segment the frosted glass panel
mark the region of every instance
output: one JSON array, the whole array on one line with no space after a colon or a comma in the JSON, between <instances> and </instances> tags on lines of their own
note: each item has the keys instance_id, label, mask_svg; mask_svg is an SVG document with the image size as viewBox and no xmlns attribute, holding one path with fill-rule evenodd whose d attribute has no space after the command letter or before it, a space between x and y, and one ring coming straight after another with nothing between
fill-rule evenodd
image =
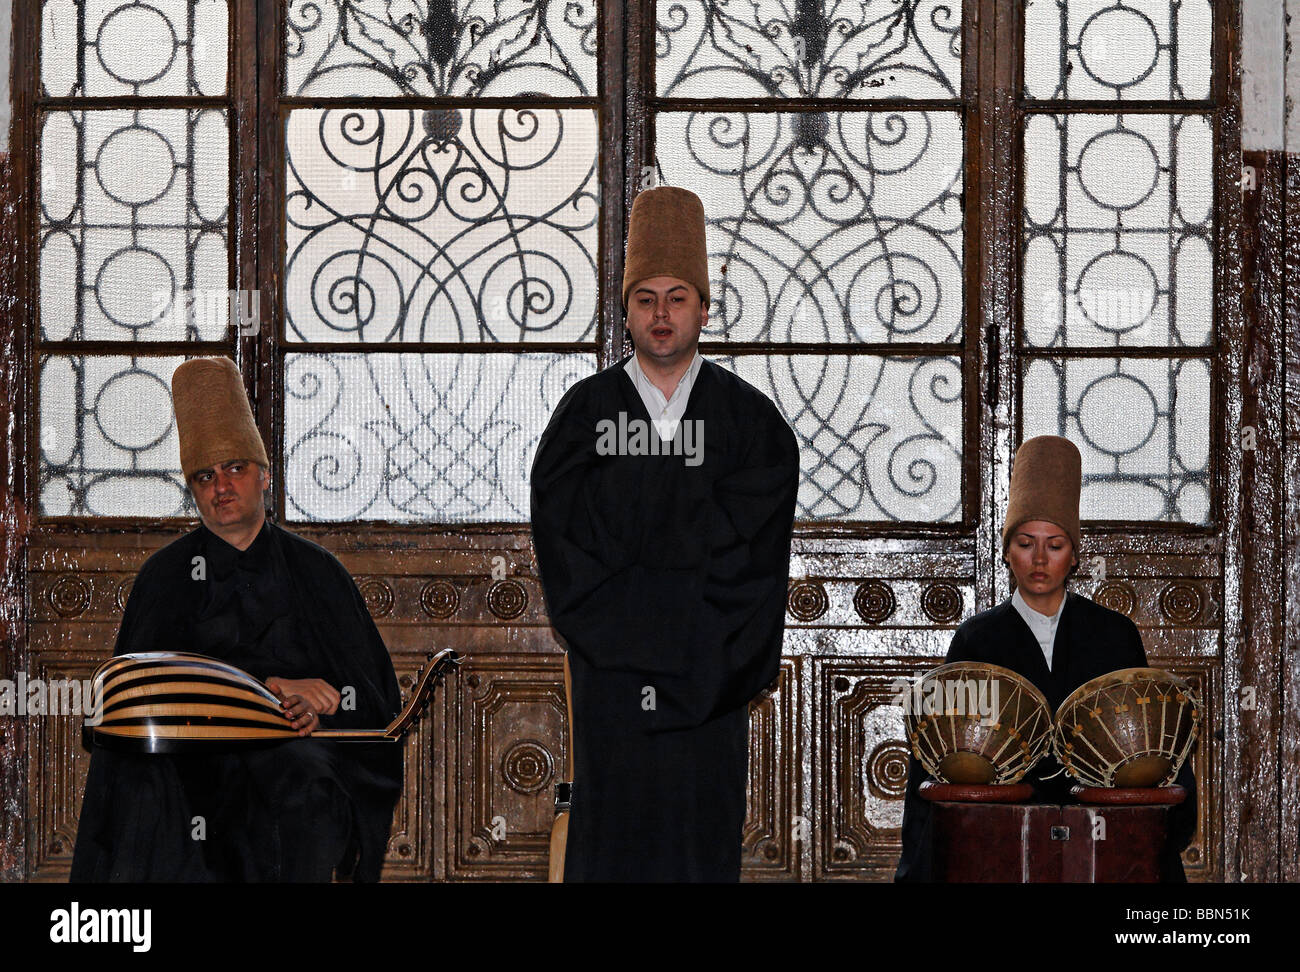
<instances>
[{"instance_id":1,"label":"frosted glass panel","mask_svg":"<svg viewBox=\"0 0 1300 972\"><path fill-rule=\"evenodd\" d=\"M689 187L703 199L713 298L704 340L791 342L959 342L962 336L963 292L962 125L955 112L866 111L830 113L667 112L656 116L659 167L667 184Z\"/></svg>"},{"instance_id":2,"label":"frosted glass panel","mask_svg":"<svg viewBox=\"0 0 1300 972\"><path fill-rule=\"evenodd\" d=\"M1026 344L1031 347L1116 346L1201 347L1213 339L1213 135L1207 117L1145 114L1089 115L1033 115L1025 125L1025 169L1023 317Z\"/></svg>"},{"instance_id":3,"label":"frosted glass panel","mask_svg":"<svg viewBox=\"0 0 1300 972\"><path fill-rule=\"evenodd\" d=\"M218 110L105 110L49 113L43 126L40 147L40 299L41 337L46 341L77 339L128 341L223 340L229 325L229 142L226 113Z\"/></svg>"},{"instance_id":4,"label":"frosted glass panel","mask_svg":"<svg viewBox=\"0 0 1300 972\"><path fill-rule=\"evenodd\" d=\"M953 98L960 95L962 0L770 0L760 3L737 3L724 0L659 0L656 6L656 90L661 97L702 98L822 97L827 98Z\"/></svg>"},{"instance_id":5,"label":"frosted glass panel","mask_svg":"<svg viewBox=\"0 0 1300 972\"><path fill-rule=\"evenodd\" d=\"M287 122L286 333L289 340L312 342L574 342L595 340L598 300L598 130L594 111L521 108L500 109L363 110L357 109L299 110Z\"/></svg>"},{"instance_id":6,"label":"frosted glass panel","mask_svg":"<svg viewBox=\"0 0 1300 972\"><path fill-rule=\"evenodd\" d=\"M49 97L142 95L161 96L218 96L226 94L229 14L226 0L45 0L42 6L41 77L44 94Z\"/></svg>"},{"instance_id":7,"label":"frosted glass panel","mask_svg":"<svg viewBox=\"0 0 1300 972\"><path fill-rule=\"evenodd\" d=\"M1091 100L1165 100L1206 99L1210 94L1212 22L1211 0L1027 0L1025 7L1025 89L1029 98Z\"/></svg>"},{"instance_id":8,"label":"frosted glass panel","mask_svg":"<svg viewBox=\"0 0 1300 972\"><path fill-rule=\"evenodd\" d=\"M962 419L962 375L957 357L891 358L863 355L744 356L713 358L770 397L794 430L801 449L801 474L796 518L864 521L954 522L961 516Z\"/></svg>"},{"instance_id":9,"label":"frosted glass panel","mask_svg":"<svg viewBox=\"0 0 1300 972\"><path fill-rule=\"evenodd\" d=\"M289 354L285 374L285 506L288 519L301 521L384 520L411 522L527 522L529 515L529 475L536 446L556 404L573 383L595 372L595 356L590 354Z\"/></svg>"},{"instance_id":10,"label":"frosted glass panel","mask_svg":"<svg viewBox=\"0 0 1300 972\"><path fill-rule=\"evenodd\" d=\"M42 516L119 516L142 517L196 516L181 470L170 389L171 376L183 357L45 356L39 365L40 432L39 495Z\"/></svg>"},{"instance_id":11,"label":"frosted glass panel","mask_svg":"<svg viewBox=\"0 0 1300 972\"><path fill-rule=\"evenodd\" d=\"M1209 520L1210 372L1204 359L1087 358L1031 361L1026 368L1023 397L1023 436L1050 434L1066 436L1079 447L1083 458L1082 518L1120 520L1158 520L1203 524Z\"/></svg>"},{"instance_id":12,"label":"frosted glass panel","mask_svg":"<svg viewBox=\"0 0 1300 972\"><path fill-rule=\"evenodd\" d=\"M595 96L599 4L595 2L552 2L541 0L288 0L286 23L286 90L291 95L326 97L430 96L442 95L508 97L524 95L566 97Z\"/></svg>"}]
</instances>

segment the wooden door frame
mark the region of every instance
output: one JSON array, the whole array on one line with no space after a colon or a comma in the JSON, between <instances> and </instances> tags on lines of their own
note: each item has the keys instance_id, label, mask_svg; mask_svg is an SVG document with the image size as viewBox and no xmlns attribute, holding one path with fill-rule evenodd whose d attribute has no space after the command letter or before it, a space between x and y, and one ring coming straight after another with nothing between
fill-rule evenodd
<instances>
[{"instance_id":1,"label":"wooden door frame","mask_svg":"<svg viewBox=\"0 0 1300 972\"><path fill-rule=\"evenodd\" d=\"M32 273L23 258L18 241L27 238L33 217L35 177L31 148L35 141L34 74L30 69L39 43L38 31L12 30L11 88L13 108L9 155L0 170L0 292L5 298L0 308L0 428L0 454L4 461L4 475L0 482L0 514L3 518L0 558L0 677L11 679L27 668L26 552L30 523L29 459L26 446L31 432L30 412L22 403L31 384L29 314ZM21 719L0 716L0 793L4 794L0 815L0 881L17 881L26 878L26 731ZM12 9L15 29L34 8L31 0L14 0Z\"/></svg>"},{"instance_id":2,"label":"wooden door frame","mask_svg":"<svg viewBox=\"0 0 1300 972\"><path fill-rule=\"evenodd\" d=\"M1278 285L1274 292L1274 301L1279 302L1284 336L1280 357L1273 357L1268 376L1281 387L1283 413L1279 426L1284 444L1279 483L1282 496L1280 534L1282 543L1280 572L1285 581L1279 594L1283 612L1281 620L1282 656L1279 702L1282 708L1279 754L1294 754L1300 750L1300 617L1296 617L1300 607L1300 165L1294 157L1282 154L1285 166L1283 235L1285 252L1272 278ZM1300 882L1300 772L1280 772L1279 815L1279 881Z\"/></svg>"}]
</instances>

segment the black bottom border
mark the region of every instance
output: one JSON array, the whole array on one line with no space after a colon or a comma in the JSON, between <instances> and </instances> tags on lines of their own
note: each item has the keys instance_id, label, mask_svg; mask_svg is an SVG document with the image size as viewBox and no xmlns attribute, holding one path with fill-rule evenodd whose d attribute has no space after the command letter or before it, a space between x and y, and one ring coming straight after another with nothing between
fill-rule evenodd
<instances>
[{"instance_id":1,"label":"black bottom border","mask_svg":"<svg viewBox=\"0 0 1300 972\"><path fill-rule=\"evenodd\" d=\"M77 949L118 956L125 962L246 956L252 962L301 959L326 953L334 966L348 955L375 960L423 950L434 963L441 948L475 942L508 946L481 956L494 964L525 956L516 947L527 940L544 950L594 947L615 960L621 944L633 960L647 948L740 949L757 957L785 942L798 954L813 943L865 959L897 949L915 956L986 958L1006 956L1039 941L1078 956L1145 945L1197 947L1225 960L1241 947L1284 944L1296 932L1297 885L1023 885L909 886L844 882L812 885L556 886L541 884L254 885L118 885L0 884L0 919L11 954L55 955ZM85 943L92 927L109 928L134 929L136 941ZM142 947L144 909L148 910L148 949ZM134 924L124 925L123 908ZM630 936L610 937L621 928Z\"/></svg>"}]
</instances>

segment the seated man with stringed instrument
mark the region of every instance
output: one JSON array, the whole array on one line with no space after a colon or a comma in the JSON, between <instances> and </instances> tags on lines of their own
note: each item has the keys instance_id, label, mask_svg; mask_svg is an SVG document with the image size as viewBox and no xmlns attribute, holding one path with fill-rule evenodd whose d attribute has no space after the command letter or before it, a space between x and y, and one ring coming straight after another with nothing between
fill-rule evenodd
<instances>
[{"instance_id":1,"label":"seated man with stringed instrument","mask_svg":"<svg viewBox=\"0 0 1300 972\"><path fill-rule=\"evenodd\" d=\"M349 573L329 551L266 520L263 502L269 463L237 369L228 358L198 358L179 365L172 382L182 468L203 524L151 556L140 570L126 606L113 655L144 652L186 652L218 658L262 681L279 698L287 724L303 737L318 729L357 729L386 725L398 712L401 698L389 654ZM361 881L378 881L402 775L401 745L291 737L273 746L171 746L166 753L93 749L70 877L76 881L328 881L337 875Z\"/></svg>"}]
</instances>

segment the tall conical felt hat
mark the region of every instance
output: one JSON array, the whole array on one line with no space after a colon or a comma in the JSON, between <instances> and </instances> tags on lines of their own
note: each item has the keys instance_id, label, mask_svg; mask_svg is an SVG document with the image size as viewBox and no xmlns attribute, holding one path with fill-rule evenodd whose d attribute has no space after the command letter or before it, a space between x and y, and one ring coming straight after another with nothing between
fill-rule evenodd
<instances>
[{"instance_id":1,"label":"tall conical felt hat","mask_svg":"<svg viewBox=\"0 0 1300 972\"><path fill-rule=\"evenodd\" d=\"M1018 448L1012 467L1008 507L1002 534L1002 549L1005 556L1010 539L1016 528L1028 521L1043 520L1058 524L1070 536L1077 556L1080 544L1079 512L1081 485L1081 456L1078 448L1068 439L1052 435L1040 435L1027 440Z\"/></svg>"},{"instance_id":2,"label":"tall conical felt hat","mask_svg":"<svg viewBox=\"0 0 1300 972\"><path fill-rule=\"evenodd\" d=\"M706 307L710 301L704 207L698 196L689 190L672 186L659 186L639 192L634 200L630 216L623 283L623 306L626 311L631 290L638 283L649 278L663 275L676 277L696 286Z\"/></svg>"},{"instance_id":3,"label":"tall conical felt hat","mask_svg":"<svg viewBox=\"0 0 1300 972\"><path fill-rule=\"evenodd\" d=\"M187 481L196 471L235 459L252 460L267 468L269 461L248 401L240 373L232 360L224 357L190 359L178 366L172 377L172 393L177 425L182 470Z\"/></svg>"}]
</instances>

